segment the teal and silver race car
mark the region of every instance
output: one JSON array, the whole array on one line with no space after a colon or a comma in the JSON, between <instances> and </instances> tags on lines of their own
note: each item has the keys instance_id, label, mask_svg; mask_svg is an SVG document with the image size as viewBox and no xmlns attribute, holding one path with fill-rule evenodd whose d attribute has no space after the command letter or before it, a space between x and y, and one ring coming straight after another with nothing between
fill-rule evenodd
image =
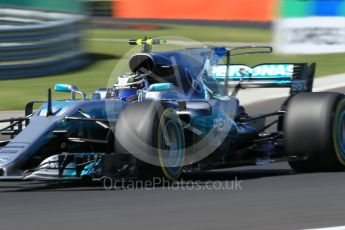
<instances>
[{"instance_id":1,"label":"teal and silver race car","mask_svg":"<svg viewBox=\"0 0 345 230\"><path fill-rule=\"evenodd\" d=\"M272 48L264 46L252 46L232 48L218 47L195 48L174 51L158 52L151 52L152 45L162 44L166 41L154 39L131 40L130 44L143 45L142 51L132 56L129 61L130 72L117 77L114 81L112 87L97 89L89 98L75 86L63 84L57 84L54 91L71 93L71 98L67 100L52 100L50 88L47 101L36 101L28 103L25 110L25 117L3 120L12 124L0 131L4 135L9 135L14 138L1 142L0 157L0 174L2 178L15 177L22 179L43 180L101 180L108 177L115 178L150 178L158 176L174 180L180 177L183 173L286 160L296 171L332 171L345 169L345 96L339 93L312 93L312 87L316 64L296 63L268 63L250 67L246 65L231 64L231 56L272 52ZM236 97L239 90L250 88L290 88L290 94L279 109L262 114L249 115ZM44 103L37 111L33 111L34 103ZM265 122L268 117L274 118L272 122Z\"/></svg>"}]
</instances>

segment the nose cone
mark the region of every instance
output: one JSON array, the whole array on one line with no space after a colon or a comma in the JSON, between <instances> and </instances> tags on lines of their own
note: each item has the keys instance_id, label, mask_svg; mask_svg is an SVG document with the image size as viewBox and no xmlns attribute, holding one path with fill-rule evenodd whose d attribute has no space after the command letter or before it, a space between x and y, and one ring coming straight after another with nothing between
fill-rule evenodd
<instances>
[{"instance_id":1,"label":"nose cone","mask_svg":"<svg viewBox=\"0 0 345 230\"><path fill-rule=\"evenodd\" d=\"M60 118L56 117L42 117L36 116L31 119L29 125L24 129L12 140L5 146L0 150L0 168L3 172L3 176L16 176L24 174L20 168L23 164L39 150L51 137L49 134L53 129L57 123Z\"/></svg>"}]
</instances>

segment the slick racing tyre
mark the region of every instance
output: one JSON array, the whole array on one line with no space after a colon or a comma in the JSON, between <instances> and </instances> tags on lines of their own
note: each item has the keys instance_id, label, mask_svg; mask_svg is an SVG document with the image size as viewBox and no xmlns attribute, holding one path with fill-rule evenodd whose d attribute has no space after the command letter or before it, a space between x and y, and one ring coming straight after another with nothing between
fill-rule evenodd
<instances>
[{"instance_id":1,"label":"slick racing tyre","mask_svg":"<svg viewBox=\"0 0 345 230\"><path fill-rule=\"evenodd\" d=\"M132 154L137 160L136 169L137 177L147 179L154 177L164 177L170 180L175 180L181 175L185 158L184 154L185 142L184 134L181 121L173 108L167 107L160 102L142 102L128 105L122 112L116 125L116 137L115 152L126 152Z\"/></svg>"},{"instance_id":2,"label":"slick racing tyre","mask_svg":"<svg viewBox=\"0 0 345 230\"><path fill-rule=\"evenodd\" d=\"M289 158L289 164L295 171L304 172L331 171L341 171L345 169L345 98L343 94L330 92L324 92L322 93L303 93L292 97L287 105L286 114L284 118L284 125L285 145L286 153Z\"/></svg>"}]
</instances>

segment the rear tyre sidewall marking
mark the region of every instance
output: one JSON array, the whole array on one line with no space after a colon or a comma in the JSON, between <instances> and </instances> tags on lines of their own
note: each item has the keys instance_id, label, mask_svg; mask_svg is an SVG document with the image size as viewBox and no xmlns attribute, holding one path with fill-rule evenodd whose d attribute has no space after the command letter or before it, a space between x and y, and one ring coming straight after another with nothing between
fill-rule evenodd
<instances>
[{"instance_id":1,"label":"rear tyre sidewall marking","mask_svg":"<svg viewBox=\"0 0 345 230\"><path fill-rule=\"evenodd\" d=\"M333 138L334 147L337 159L344 167L345 165L345 145L344 140L345 132L344 128L345 122L345 99L342 99L339 103L337 107L336 112L334 117Z\"/></svg>"},{"instance_id":2,"label":"rear tyre sidewall marking","mask_svg":"<svg viewBox=\"0 0 345 230\"><path fill-rule=\"evenodd\" d=\"M158 127L157 136L157 143L158 153L160 165L165 177L171 180L175 180L181 175L183 167L182 166L184 162L184 138L183 134L182 127L178 121L176 116L173 110L168 108L161 115ZM173 131L173 138L169 137L170 141L175 141L175 143L169 143L175 148L169 150L166 152L165 147L165 139L164 132L168 133L170 127ZM169 154L173 153L173 156L166 156L167 152ZM168 158L171 158L175 161L171 165L171 159Z\"/></svg>"}]
</instances>

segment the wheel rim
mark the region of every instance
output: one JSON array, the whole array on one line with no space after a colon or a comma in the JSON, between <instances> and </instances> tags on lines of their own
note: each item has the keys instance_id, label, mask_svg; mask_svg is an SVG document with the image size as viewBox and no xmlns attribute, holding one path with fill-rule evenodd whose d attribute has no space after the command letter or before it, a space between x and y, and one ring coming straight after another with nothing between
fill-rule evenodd
<instances>
[{"instance_id":1,"label":"wheel rim","mask_svg":"<svg viewBox=\"0 0 345 230\"><path fill-rule=\"evenodd\" d=\"M167 119L166 114L163 114L161 119L159 131L158 136L158 151L160 163L162 169L164 174L167 178L172 180L176 179L181 174L182 170L182 166L184 158L184 142L182 132L179 125L176 120L172 119Z\"/></svg>"},{"instance_id":2,"label":"wheel rim","mask_svg":"<svg viewBox=\"0 0 345 230\"><path fill-rule=\"evenodd\" d=\"M162 139L163 146L163 150L164 160L167 166L172 167L179 167L180 165L182 156L181 151L181 145L182 139L181 141L180 131L175 121L169 120L166 124L163 131L163 140ZM165 132L168 137L164 137ZM166 139L168 138L169 140Z\"/></svg>"},{"instance_id":3,"label":"wheel rim","mask_svg":"<svg viewBox=\"0 0 345 230\"><path fill-rule=\"evenodd\" d=\"M342 155L343 159L345 157L344 152L345 154L345 111L343 111L339 117L338 126L338 134L337 136L338 140L338 144L340 148Z\"/></svg>"},{"instance_id":4,"label":"wheel rim","mask_svg":"<svg viewBox=\"0 0 345 230\"><path fill-rule=\"evenodd\" d=\"M343 99L339 104L335 116L335 120L334 125L335 123L334 132L334 141L335 151L338 159L341 164L345 165L345 107L345 99Z\"/></svg>"}]
</instances>

